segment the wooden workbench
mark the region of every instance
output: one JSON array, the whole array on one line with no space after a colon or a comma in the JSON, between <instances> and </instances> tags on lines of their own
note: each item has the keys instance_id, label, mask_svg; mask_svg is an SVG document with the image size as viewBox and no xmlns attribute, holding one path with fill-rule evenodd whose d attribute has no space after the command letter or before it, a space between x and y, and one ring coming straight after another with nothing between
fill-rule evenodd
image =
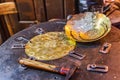
<instances>
[{"instance_id":1,"label":"wooden workbench","mask_svg":"<svg viewBox=\"0 0 120 80\"><path fill-rule=\"evenodd\" d=\"M59 66L66 66L70 67L74 62L78 61L79 64L81 64L80 69L77 69L74 74L71 78L70 80L120 80L120 30L113 26L109 34L100 40L96 41L97 42L85 43L77 43L77 45L75 49L76 52L83 54L87 55L86 56L83 60L79 60L79 61L71 57L67 56L63 57L63 58L51 61L45 62L46 63L53 64ZM57 31L63 31L64 24L60 23L65 21L55 21L53 22L47 22L36 25L32 25L32 26L19 32L10 38L4 43L0 46L0 80L64 80L65 76L41 70L34 69L30 68L25 69L18 63L18 59L21 57L26 57L26 55L24 49L11 49L11 46L15 43L21 43L23 42L16 41L16 38L20 36L23 36L28 39L28 40L37 35L38 34L34 33L37 28L42 28L46 31L44 32ZM109 67L109 71L106 73L102 73L90 72L86 70L87 65L93 63L106 65ZM101 46L104 42L108 42L112 44L112 47L109 54L102 54L98 52Z\"/></svg>"}]
</instances>

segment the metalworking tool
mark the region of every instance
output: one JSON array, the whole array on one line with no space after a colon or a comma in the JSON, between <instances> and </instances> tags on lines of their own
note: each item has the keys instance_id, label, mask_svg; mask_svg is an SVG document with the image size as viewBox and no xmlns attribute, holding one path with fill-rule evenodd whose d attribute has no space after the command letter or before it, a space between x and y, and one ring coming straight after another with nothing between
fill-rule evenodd
<instances>
[{"instance_id":1,"label":"metalworking tool","mask_svg":"<svg viewBox=\"0 0 120 80\"><path fill-rule=\"evenodd\" d=\"M33 68L40 69L52 72L57 73L64 75L66 75L65 80L69 80L70 78L74 73L77 68L77 66L76 65L72 65L71 68L63 67L61 67L53 65L48 64L41 62L37 61L24 58L20 58L22 59L19 59L19 63L22 65L28 66Z\"/></svg>"},{"instance_id":2,"label":"metalworking tool","mask_svg":"<svg viewBox=\"0 0 120 80\"><path fill-rule=\"evenodd\" d=\"M96 72L100 72L104 73L108 72L108 66L104 65L91 64L88 64L87 66L87 70L90 71Z\"/></svg>"},{"instance_id":3,"label":"metalworking tool","mask_svg":"<svg viewBox=\"0 0 120 80\"><path fill-rule=\"evenodd\" d=\"M101 53L109 53L110 50L112 45L111 44L106 42L106 43L103 44L99 51Z\"/></svg>"}]
</instances>

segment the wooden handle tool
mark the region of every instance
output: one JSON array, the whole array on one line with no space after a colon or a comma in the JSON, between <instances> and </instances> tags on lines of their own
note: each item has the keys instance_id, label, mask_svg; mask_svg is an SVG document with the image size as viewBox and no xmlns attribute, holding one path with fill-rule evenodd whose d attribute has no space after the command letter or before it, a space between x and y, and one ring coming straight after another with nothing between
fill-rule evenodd
<instances>
[{"instance_id":1,"label":"wooden handle tool","mask_svg":"<svg viewBox=\"0 0 120 80\"><path fill-rule=\"evenodd\" d=\"M59 73L63 75L68 75L69 71L70 73L70 68L60 67L53 65L48 64L41 62L37 61L24 58L20 58L22 59L19 59L19 63L23 65L27 65L26 66L38 69L40 69L52 72Z\"/></svg>"}]
</instances>

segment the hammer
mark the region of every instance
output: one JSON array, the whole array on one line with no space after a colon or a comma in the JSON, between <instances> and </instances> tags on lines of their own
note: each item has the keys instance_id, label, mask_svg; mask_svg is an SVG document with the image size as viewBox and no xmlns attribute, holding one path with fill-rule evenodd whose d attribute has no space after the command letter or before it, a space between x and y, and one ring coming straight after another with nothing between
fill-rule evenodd
<instances>
[{"instance_id":1,"label":"hammer","mask_svg":"<svg viewBox=\"0 0 120 80\"><path fill-rule=\"evenodd\" d=\"M24 58L20 58L22 59L19 59L19 63L26 66L38 69L40 69L52 72L61 74L62 75L66 75L65 80L69 80L74 73L77 68L77 66L76 65L72 65L72 67L71 68L61 67L49 64L48 64L41 62L37 61Z\"/></svg>"}]
</instances>

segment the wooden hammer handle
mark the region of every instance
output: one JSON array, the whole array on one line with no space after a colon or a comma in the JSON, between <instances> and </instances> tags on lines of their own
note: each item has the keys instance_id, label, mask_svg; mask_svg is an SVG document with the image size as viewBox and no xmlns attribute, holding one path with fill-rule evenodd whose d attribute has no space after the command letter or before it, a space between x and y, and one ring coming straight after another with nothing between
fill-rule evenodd
<instances>
[{"instance_id":1,"label":"wooden hammer handle","mask_svg":"<svg viewBox=\"0 0 120 80\"><path fill-rule=\"evenodd\" d=\"M30 67L44 70L53 72L57 72L58 74L59 70L57 66L44 63L37 61L32 60L24 58L21 59L19 59L19 63L23 65L29 66Z\"/></svg>"}]
</instances>

